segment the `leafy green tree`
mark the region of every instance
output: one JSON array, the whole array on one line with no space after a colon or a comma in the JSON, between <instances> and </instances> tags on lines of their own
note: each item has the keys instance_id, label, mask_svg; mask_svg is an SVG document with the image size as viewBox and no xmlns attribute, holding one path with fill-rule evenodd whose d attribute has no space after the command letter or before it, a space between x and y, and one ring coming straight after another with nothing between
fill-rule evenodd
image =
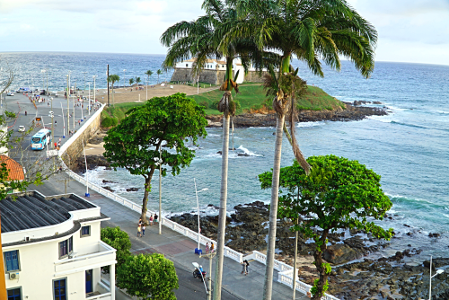
<instances>
[{"instance_id":1,"label":"leafy green tree","mask_svg":"<svg viewBox=\"0 0 449 300\"><path fill-rule=\"evenodd\" d=\"M157 73L158 77L158 79L157 83L159 83L159 76L163 73L162 70L158 69L156 73Z\"/></svg>"},{"instance_id":2,"label":"leafy green tree","mask_svg":"<svg viewBox=\"0 0 449 300\"><path fill-rule=\"evenodd\" d=\"M115 127L109 130L107 135L104 139L104 155L114 168L126 168L132 175L142 175L145 181L141 220L146 221L148 196L151 189L151 180L156 169L162 164L162 176L166 175L167 167L171 167L172 176L178 175L182 168L189 166L195 155L195 151L188 148L184 143L190 139L195 146L199 137L203 137L207 135L205 128L207 124L205 117L204 107L200 106L191 98L187 98L185 94L178 93L167 97L155 97L147 101L144 105L133 108L126 113L126 117Z\"/></svg>"},{"instance_id":3,"label":"leafy green tree","mask_svg":"<svg viewBox=\"0 0 449 300\"><path fill-rule=\"evenodd\" d=\"M130 86L132 86L132 85L134 82L134 78L130 78L129 81Z\"/></svg>"},{"instance_id":4,"label":"leafy green tree","mask_svg":"<svg viewBox=\"0 0 449 300\"><path fill-rule=\"evenodd\" d=\"M128 256L124 264L118 266L117 271L117 286L125 290L129 295L138 297L138 299L171 300L177 300L173 290L179 289L178 279L173 262L165 258L163 254L155 253L153 254L143 254Z\"/></svg>"},{"instance_id":5,"label":"leafy green tree","mask_svg":"<svg viewBox=\"0 0 449 300\"><path fill-rule=\"evenodd\" d=\"M279 187L285 188L285 193L279 197L279 207L277 217L281 218L300 219L299 223L293 226L291 230L300 232L307 238L312 238L315 242L314 263L319 273L320 277L316 280L312 289L313 299L320 299L329 287L327 279L331 271L330 265L322 260L322 255L327 248L327 238L329 233L341 229L350 229L357 228L371 233L378 238L391 239L393 229L386 230L367 219L382 220L386 212L392 207L392 203L382 190L380 183L381 176L357 161L353 161L332 155L325 156L311 156L306 161L313 167L308 177L303 168L295 161L292 166L281 169ZM272 172L266 172L258 176L263 189L272 187ZM315 231L318 227L323 231Z\"/></svg>"},{"instance_id":6,"label":"leafy green tree","mask_svg":"<svg viewBox=\"0 0 449 300\"><path fill-rule=\"evenodd\" d=\"M130 248L131 250L131 243L128 234L117 226L113 228L111 227L101 228L101 240L112 247L117 250L116 255L117 264L120 265L126 262L127 257L131 255ZM109 272L109 268L104 268L105 272Z\"/></svg>"},{"instance_id":7,"label":"leafy green tree","mask_svg":"<svg viewBox=\"0 0 449 300\"><path fill-rule=\"evenodd\" d=\"M136 77L135 82L136 80L137 87L141 82L141 78L140 77Z\"/></svg>"},{"instance_id":8,"label":"leafy green tree","mask_svg":"<svg viewBox=\"0 0 449 300\"><path fill-rule=\"evenodd\" d=\"M118 75L114 74L110 75L109 75L107 79L108 83L111 83L112 87L112 102L114 106L114 83L119 81L120 79L120 77Z\"/></svg>"},{"instance_id":9,"label":"leafy green tree","mask_svg":"<svg viewBox=\"0 0 449 300\"><path fill-rule=\"evenodd\" d=\"M264 288L264 300L271 299L274 261L276 230L276 215L278 203L278 189L281 155L283 130L286 116L292 106L293 89L286 89L287 85L281 84L292 80L296 75L289 64L293 55L305 62L315 75L323 76L320 59L332 68L340 70L340 56L346 56L352 61L363 76L368 77L374 69L374 48L377 38L377 33L374 27L364 19L343 0L235 0L238 12L245 16L239 24L232 27L222 44L226 44L226 40L236 37L256 37L255 41L261 49L274 50L281 55L278 76L271 75L271 80L279 84L273 90L274 94L273 107L277 114L277 118L274 162L272 182L271 208L269 220L269 231L267 255L267 263ZM297 160L308 173L310 168L298 147L294 144L294 153Z\"/></svg>"}]
</instances>

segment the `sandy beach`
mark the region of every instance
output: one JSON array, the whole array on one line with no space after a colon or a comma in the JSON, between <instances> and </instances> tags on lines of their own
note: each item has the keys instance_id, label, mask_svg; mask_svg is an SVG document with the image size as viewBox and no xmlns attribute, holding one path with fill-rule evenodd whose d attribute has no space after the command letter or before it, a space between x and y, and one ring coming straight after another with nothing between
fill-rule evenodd
<instances>
[{"instance_id":1,"label":"sandy beach","mask_svg":"<svg viewBox=\"0 0 449 300\"><path fill-rule=\"evenodd\" d=\"M155 97L167 96L176 93L184 93L190 95L197 94L198 90L197 87L194 87L186 85L180 85L172 84L163 86L160 84L158 85L148 86L148 93L146 90L145 86L141 86L142 90L136 90L136 87L130 87L114 89L114 99L112 99L112 94L110 90L110 104L113 104L131 102L145 101L146 95L148 95L148 99ZM97 89L96 98L99 102L104 103L108 103L107 89ZM205 88L200 88L198 93L202 93L217 89L216 85L215 87ZM79 91L81 95L88 96L89 92L87 91ZM58 96L63 96L65 92L58 92ZM93 99L93 89L90 94Z\"/></svg>"}]
</instances>

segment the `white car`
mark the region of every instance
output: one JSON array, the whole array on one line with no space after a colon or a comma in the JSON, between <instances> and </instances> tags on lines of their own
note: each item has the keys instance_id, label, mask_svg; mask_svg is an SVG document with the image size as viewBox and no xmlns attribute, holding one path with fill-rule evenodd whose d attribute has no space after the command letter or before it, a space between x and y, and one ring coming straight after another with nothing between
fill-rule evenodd
<instances>
[{"instance_id":1,"label":"white car","mask_svg":"<svg viewBox=\"0 0 449 300\"><path fill-rule=\"evenodd\" d=\"M21 132L25 132L26 128L25 130L25 126L21 125L18 127L18 131Z\"/></svg>"},{"instance_id":2,"label":"white car","mask_svg":"<svg viewBox=\"0 0 449 300\"><path fill-rule=\"evenodd\" d=\"M10 92L9 93L8 91L7 96L14 96L14 93Z\"/></svg>"}]
</instances>

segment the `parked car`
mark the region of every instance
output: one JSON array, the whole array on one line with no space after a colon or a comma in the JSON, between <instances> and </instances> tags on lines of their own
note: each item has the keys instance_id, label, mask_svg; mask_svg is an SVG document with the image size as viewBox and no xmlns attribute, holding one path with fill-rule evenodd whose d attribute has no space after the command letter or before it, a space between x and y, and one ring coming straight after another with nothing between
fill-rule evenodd
<instances>
[{"instance_id":1,"label":"parked car","mask_svg":"<svg viewBox=\"0 0 449 300\"><path fill-rule=\"evenodd\" d=\"M18 131L21 132L25 132L26 129L25 126L21 125L18 127Z\"/></svg>"},{"instance_id":2,"label":"parked car","mask_svg":"<svg viewBox=\"0 0 449 300\"><path fill-rule=\"evenodd\" d=\"M8 91L7 96L14 96L14 93L13 92L9 92Z\"/></svg>"}]
</instances>

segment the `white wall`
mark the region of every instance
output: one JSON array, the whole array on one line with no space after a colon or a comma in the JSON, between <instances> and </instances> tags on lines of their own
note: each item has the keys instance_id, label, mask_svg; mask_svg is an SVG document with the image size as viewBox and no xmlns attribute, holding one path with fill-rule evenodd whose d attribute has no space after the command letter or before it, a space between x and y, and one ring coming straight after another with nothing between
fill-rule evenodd
<instances>
[{"instance_id":1,"label":"white wall","mask_svg":"<svg viewBox=\"0 0 449 300\"><path fill-rule=\"evenodd\" d=\"M5 274L6 288L22 287L22 299L26 299L30 300L53 299L53 280L66 278L67 290L68 299L72 300L85 299L85 269L93 269L93 279L92 284L95 291L101 278L100 267L96 266L92 268L90 266L77 268L77 263L72 263L75 270L58 275L56 272L55 262L59 262L63 261L70 262L69 258L59 259L59 243L73 236L73 251L76 255L75 258L83 254L101 252L99 245L101 228L100 221L83 223L82 225L91 225L91 236L81 237L79 230L72 234L67 236L37 243L33 243L17 246L3 247L3 251L19 250L19 266L20 268L18 280L9 280L9 274ZM115 251L111 263L115 263ZM95 258L92 261L95 266Z\"/></svg>"}]
</instances>

